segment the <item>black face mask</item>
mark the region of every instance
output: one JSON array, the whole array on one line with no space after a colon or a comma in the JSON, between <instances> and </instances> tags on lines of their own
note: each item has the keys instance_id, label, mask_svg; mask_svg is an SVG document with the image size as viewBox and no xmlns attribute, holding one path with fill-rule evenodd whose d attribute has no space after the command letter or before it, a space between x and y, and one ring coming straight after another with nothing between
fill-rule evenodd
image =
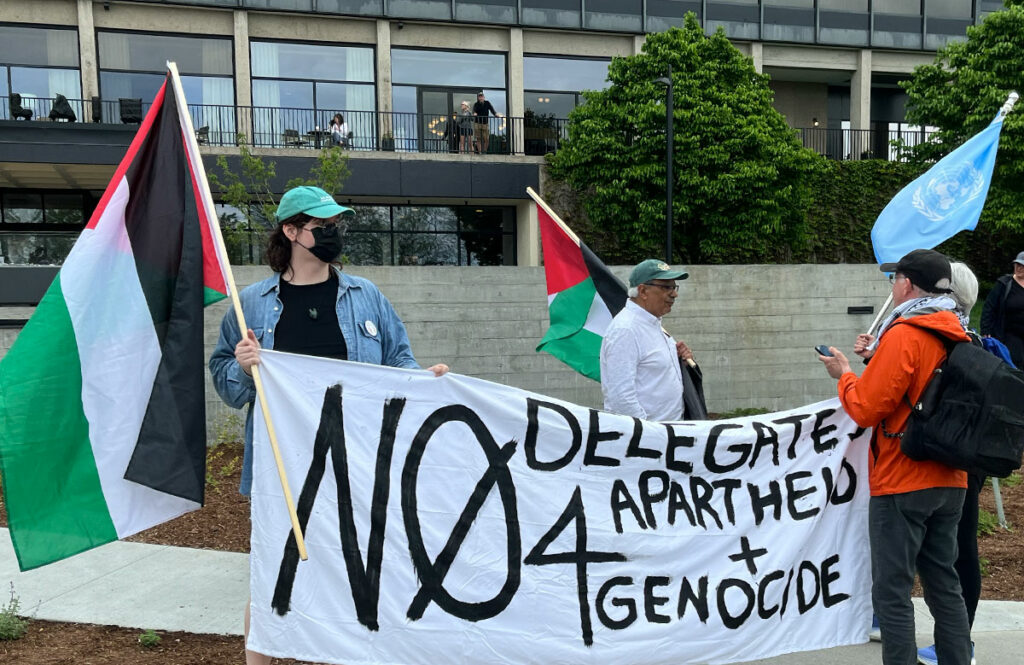
<instances>
[{"instance_id":1,"label":"black face mask","mask_svg":"<svg viewBox=\"0 0 1024 665\"><path fill-rule=\"evenodd\" d=\"M334 260L341 252L343 247L342 242L342 238L339 226L334 223L326 227L317 227L310 229L312 235L315 241L313 247L308 248L311 253L323 262L328 263Z\"/></svg>"}]
</instances>

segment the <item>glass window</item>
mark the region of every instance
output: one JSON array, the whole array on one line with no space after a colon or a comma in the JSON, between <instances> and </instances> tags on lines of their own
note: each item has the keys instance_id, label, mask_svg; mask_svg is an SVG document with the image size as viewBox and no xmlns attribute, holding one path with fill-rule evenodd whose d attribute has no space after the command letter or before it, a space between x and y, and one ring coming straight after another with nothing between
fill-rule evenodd
<instances>
[{"instance_id":1,"label":"glass window","mask_svg":"<svg viewBox=\"0 0 1024 665\"><path fill-rule=\"evenodd\" d=\"M83 200L82 196L77 194L44 194L44 215L46 223L57 224L85 224Z\"/></svg>"},{"instance_id":2,"label":"glass window","mask_svg":"<svg viewBox=\"0 0 1024 665\"><path fill-rule=\"evenodd\" d=\"M34 224L43 222L43 214L42 195L37 193L17 192L11 192L3 194L3 219L6 224Z\"/></svg>"},{"instance_id":3,"label":"glass window","mask_svg":"<svg viewBox=\"0 0 1024 665\"><path fill-rule=\"evenodd\" d=\"M511 24L517 22L516 17L517 0L456 0L456 20L470 22L495 23Z\"/></svg>"},{"instance_id":4,"label":"glass window","mask_svg":"<svg viewBox=\"0 0 1024 665\"><path fill-rule=\"evenodd\" d=\"M587 0L585 7L585 27L592 29L605 30L639 32L643 32L642 17L642 0Z\"/></svg>"},{"instance_id":5,"label":"glass window","mask_svg":"<svg viewBox=\"0 0 1024 665\"><path fill-rule=\"evenodd\" d=\"M421 84L456 86L471 88L497 88L504 89L506 85L506 74L505 55L501 53L475 52L456 52L429 50L392 49L392 79L395 84Z\"/></svg>"},{"instance_id":6,"label":"glass window","mask_svg":"<svg viewBox=\"0 0 1024 665\"><path fill-rule=\"evenodd\" d=\"M972 16L972 0L928 0L926 4L926 14L931 17L942 18L955 18L970 19Z\"/></svg>"},{"instance_id":7,"label":"glass window","mask_svg":"<svg viewBox=\"0 0 1024 665\"><path fill-rule=\"evenodd\" d=\"M190 74L232 76L232 41L227 38L190 37L186 36L133 33L98 32L99 63L101 70L141 71L158 72L166 71L166 60L175 61L181 74Z\"/></svg>"},{"instance_id":8,"label":"glass window","mask_svg":"<svg viewBox=\"0 0 1024 665\"><path fill-rule=\"evenodd\" d=\"M325 138L316 131L325 131L335 113L341 113L352 135L351 147L374 150L377 141L376 102L374 49L367 47L275 42L253 42L251 46L253 83L254 123L256 145L288 146L319 145Z\"/></svg>"},{"instance_id":9,"label":"glass window","mask_svg":"<svg viewBox=\"0 0 1024 665\"><path fill-rule=\"evenodd\" d=\"M405 231L453 232L457 230L457 217L455 212L452 208L428 206L420 207L415 206L411 207L395 207L395 230Z\"/></svg>"},{"instance_id":10,"label":"glass window","mask_svg":"<svg viewBox=\"0 0 1024 665\"><path fill-rule=\"evenodd\" d=\"M374 49L370 47L338 46L318 44L267 42L253 42L251 46L252 72L253 77L289 78L325 81L373 82L375 78L374 71Z\"/></svg>"},{"instance_id":11,"label":"glass window","mask_svg":"<svg viewBox=\"0 0 1024 665\"><path fill-rule=\"evenodd\" d=\"M390 233L351 231L345 235L342 257L344 264L359 265L393 265L392 237ZM387 207L382 209L388 211Z\"/></svg>"},{"instance_id":12,"label":"glass window","mask_svg":"<svg viewBox=\"0 0 1024 665\"><path fill-rule=\"evenodd\" d=\"M818 7L823 10L851 12L868 12L868 0L818 0Z\"/></svg>"},{"instance_id":13,"label":"glass window","mask_svg":"<svg viewBox=\"0 0 1024 665\"><path fill-rule=\"evenodd\" d=\"M531 90L574 91L606 89L610 84L607 79L609 60L559 58L553 57L528 56L524 57L524 87Z\"/></svg>"},{"instance_id":14,"label":"glass window","mask_svg":"<svg viewBox=\"0 0 1024 665\"><path fill-rule=\"evenodd\" d=\"M920 0L874 0L872 7L874 12L879 13L913 15L920 15L921 11Z\"/></svg>"},{"instance_id":15,"label":"glass window","mask_svg":"<svg viewBox=\"0 0 1024 665\"><path fill-rule=\"evenodd\" d=\"M27 265L59 265L63 263L78 237L78 232L72 233L0 233L0 264Z\"/></svg>"},{"instance_id":16,"label":"glass window","mask_svg":"<svg viewBox=\"0 0 1024 665\"><path fill-rule=\"evenodd\" d=\"M577 105L578 95L569 93L525 92L526 101L525 108L536 116L542 116L560 119L568 118L569 114Z\"/></svg>"},{"instance_id":17,"label":"glass window","mask_svg":"<svg viewBox=\"0 0 1024 665\"><path fill-rule=\"evenodd\" d=\"M522 0L522 22L526 24L537 25L548 27L581 27L581 0Z\"/></svg>"},{"instance_id":18,"label":"glass window","mask_svg":"<svg viewBox=\"0 0 1024 665\"><path fill-rule=\"evenodd\" d=\"M766 6L785 7L796 8L804 8L809 9L814 7L814 0L763 0L763 4Z\"/></svg>"},{"instance_id":19,"label":"glass window","mask_svg":"<svg viewBox=\"0 0 1024 665\"><path fill-rule=\"evenodd\" d=\"M60 29L27 27L0 25L0 62L11 64L77 68L79 64L79 54L77 32L73 29Z\"/></svg>"},{"instance_id":20,"label":"glass window","mask_svg":"<svg viewBox=\"0 0 1024 665\"><path fill-rule=\"evenodd\" d=\"M354 214L347 224L343 242L342 263L351 265L514 265L516 258L515 210L509 207L483 206L409 206L353 205ZM225 204L218 204L217 208L231 261L243 264L259 264L264 261L263 254L268 225L258 220L247 222L238 210Z\"/></svg>"},{"instance_id":21,"label":"glass window","mask_svg":"<svg viewBox=\"0 0 1024 665\"><path fill-rule=\"evenodd\" d=\"M387 11L390 16L397 17L420 18L442 20L451 20L452 0L388 0Z\"/></svg>"},{"instance_id":22,"label":"glass window","mask_svg":"<svg viewBox=\"0 0 1024 665\"><path fill-rule=\"evenodd\" d=\"M381 15L381 0L317 0L316 5L316 11L323 13L335 13L369 15ZM235 5L238 0L227 0L231 5Z\"/></svg>"}]
</instances>

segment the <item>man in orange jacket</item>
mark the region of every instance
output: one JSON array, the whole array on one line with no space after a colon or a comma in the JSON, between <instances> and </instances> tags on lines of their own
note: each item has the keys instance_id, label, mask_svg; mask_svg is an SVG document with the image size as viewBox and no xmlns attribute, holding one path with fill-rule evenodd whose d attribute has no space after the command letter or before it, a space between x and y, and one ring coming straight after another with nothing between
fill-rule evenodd
<instances>
[{"instance_id":1,"label":"man in orange jacket","mask_svg":"<svg viewBox=\"0 0 1024 665\"><path fill-rule=\"evenodd\" d=\"M952 341L968 341L949 297L951 278L949 260L933 250L914 250L895 264L882 264L881 271L892 273L894 309L879 331L876 350L861 377L855 376L845 355L831 347L832 357L819 356L831 377L838 379L838 396L848 415L859 425L873 428L869 461L869 533L871 549L873 607L880 623L884 665L911 665L918 660L911 593L916 571L921 576L925 600L935 621L936 651L940 665L969 665L972 659L968 620L954 563L957 555L956 536L967 484L966 473L931 461L913 461L901 453L900 442L911 408L946 355L945 345L930 330Z\"/></svg>"}]
</instances>

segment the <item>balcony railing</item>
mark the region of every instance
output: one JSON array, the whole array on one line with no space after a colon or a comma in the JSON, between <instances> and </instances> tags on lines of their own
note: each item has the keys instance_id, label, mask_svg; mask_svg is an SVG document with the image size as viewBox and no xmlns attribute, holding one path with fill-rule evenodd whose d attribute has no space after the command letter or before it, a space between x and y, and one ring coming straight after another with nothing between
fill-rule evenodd
<instances>
[{"instance_id":1,"label":"balcony railing","mask_svg":"<svg viewBox=\"0 0 1024 665\"><path fill-rule=\"evenodd\" d=\"M871 129L863 130L818 128L798 128L798 134L804 146L813 150L826 157L837 160L883 159L889 161L901 161L906 158L905 149L927 141L933 131L919 130L886 131ZM893 143L902 140L902 147Z\"/></svg>"},{"instance_id":2,"label":"balcony railing","mask_svg":"<svg viewBox=\"0 0 1024 665\"><path fill-rule=\"evenodd\" d=\"M347 148L359 151L385 151L431 153L458 153L520 155L543 155L557 150L560 143L568 134L568 120L548 117L489 117L485 123L477 124L473 118L415 113L340 110L352 136L342 137ZM240 133L254 147L309 149L318 149L335 143L329 128L335 110L279 107L189 104L189 109L199 144L215 146L237 146ZM133 124L139 122L152 103L139 100L69 99L62 112L52 99L23 97L16 106L9 97L0 97L0 119L25 118L26 112L31 111L30 121L44 120L117 124Z\"/></svg>"}]
</instances>

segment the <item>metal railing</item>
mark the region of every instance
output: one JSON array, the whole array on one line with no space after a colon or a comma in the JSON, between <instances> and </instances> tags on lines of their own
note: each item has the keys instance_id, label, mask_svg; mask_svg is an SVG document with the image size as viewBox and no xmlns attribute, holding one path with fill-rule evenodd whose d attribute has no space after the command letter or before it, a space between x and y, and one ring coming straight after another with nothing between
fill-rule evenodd
<instances>
[{"instance_id":1,"label":"metal railing","mask_svg":"<svg viewBox=\"0 0 1024 665\"><path fill-rule=\"evenodd\" d=\"M188 104L199 144L215 146L238 146L240 134L253 147L312 149L341 145L351 150L432 153L457 153L520 155L543 155L557 150L562 140L568 136L568 120L550 117L490 117L483 123L466 116L394 112L330 110L285 107ZM70 114L58 112L53 99L22 96L19 103L13 103L11 97L0 97L0 119L44 120L114 124L134 124L140 122L152 103L140 100L68 99L64 111L71 110ZM343 115L348 129L348 136L332 135L330 128L332 117L339 112Z\"/></svg>"},{"instance_id":2,"label":"metal railing","mask_svg":"<svg viewBox=\"0 0 1024 665\"><path fill-rule=\"evenodd\" d=\"M889 161L903 161L906 157L906 149L927 141L933 131L917 130L909 130L893 131L869 129L865 130L820 128L819 127L797 129L803 145L828 158L843 161L848 160L881 159Z\"/></svg>"}]
</instances>

